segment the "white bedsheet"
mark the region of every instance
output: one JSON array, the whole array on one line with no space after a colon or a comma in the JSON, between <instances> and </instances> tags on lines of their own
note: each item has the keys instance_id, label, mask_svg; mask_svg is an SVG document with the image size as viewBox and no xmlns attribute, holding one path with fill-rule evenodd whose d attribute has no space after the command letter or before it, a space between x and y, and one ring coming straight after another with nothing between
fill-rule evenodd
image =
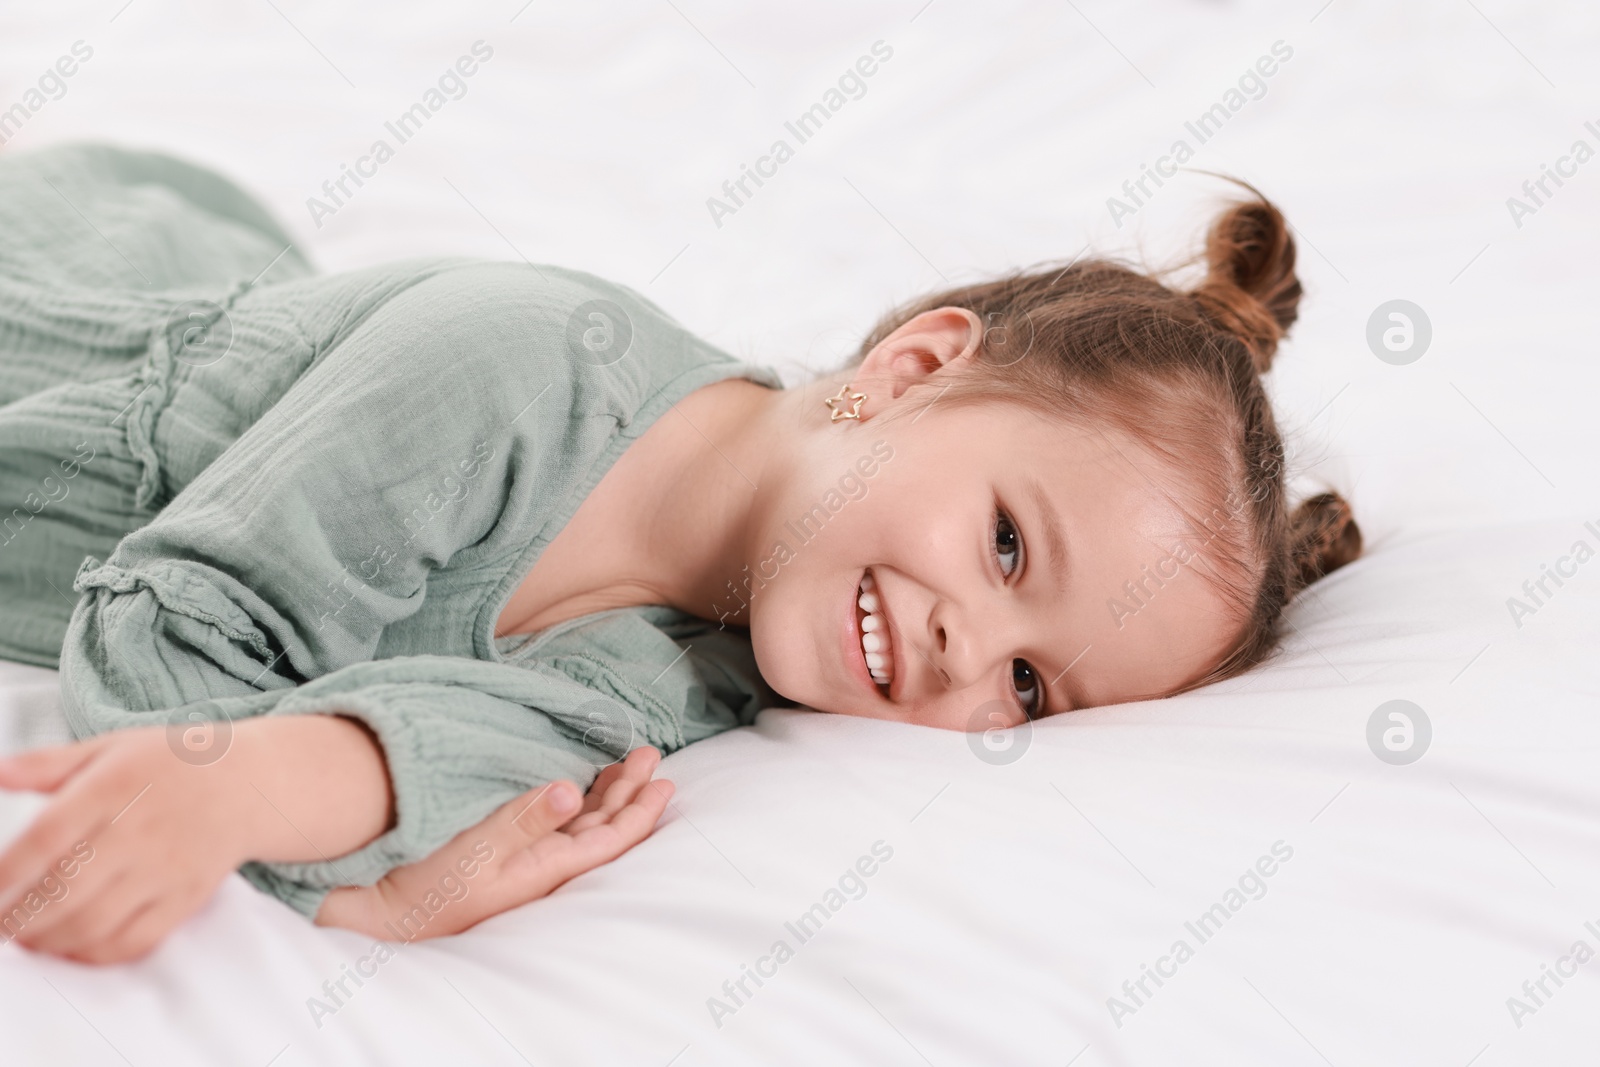
<instances>
[{"instance_id":1,"label":"white bedsheet","mask_svg":"<svg viewBox=\"0 0 1600 1067\"><path fill-rule=\"evenodd\" d=\"M89 136L163 147L214 162L261 192L326 270L437 250L558 261L628 281L730 351L784 366L790 380L837 360L886 305L941 284L1096 247L1171 252L1196 235L1221 187L1195 175L1168 184L1120 230L1105 205L1279 39L1294 53L1191 163L1257 182L1297 225L1307 300L1273 382L1306 487L1332 483L1354 502L1370 552L1297 603L1282 659L1244 678L1174 700L1087 711L1040 726L1015 764L984 763L961 735L785 710L674 755L664 766L680 794L654 838L618 862L456 939L409 945L318 1026L307 1003L371 949L362 937L315 929L236 879L148 961L96 971L0 948L0 1032L5 1063L142 1064L556 1063L707 1064L1560 1064L1593 1059L1600 960L1534 1002L1522 989L1583 942L1600 951L1600 562L1588 562L1518 628L1505 602L1600 524L1592 409L1600 375L1591 319L1600 163L1587 162L1517 227L1505 203L1595 125L1597 13L1490 2L1239 4L817 4L756 14L739 5L395 5L343 11L290 1L226 8L137 0L128 6L59 3L0 36L0 108L81 38L95 54L1 151ZM359 193L316 229L304 203L481 38L495 55ZM837 116L719 229L704 204L880 39L895 52ZM1408 367L1380 363L1363 340L1372 309L1396 297L1420 303L1434 324L1432 348ZM49 736L50 672L0 664L0 720L8 746ZM1391 767L1367 748L1367 720L1389 700L1414 701L1432 722L1432 745L1417 763ZM894 853L804 944L788 927L879 842ZM1282 860L1205 944L1188 928L1278 844ZM795 953L739 1003L723 990L783 939ZM1195 952L1137 1000L1123 990L1182 938ZM0 814L15 827L35 801L9 796Z\"/></svg>"}]
</instances>

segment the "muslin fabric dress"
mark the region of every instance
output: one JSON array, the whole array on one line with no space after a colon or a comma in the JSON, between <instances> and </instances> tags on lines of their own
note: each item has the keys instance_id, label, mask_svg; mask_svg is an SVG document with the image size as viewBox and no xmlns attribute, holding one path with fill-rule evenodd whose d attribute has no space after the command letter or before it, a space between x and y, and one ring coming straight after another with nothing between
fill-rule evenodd
<instances>
[{"instance_id":1,"label":"muslin fabric dress","mask_svg":"<svg viewBox=\"0 0 1600 1067\"><path fill-rule=\"evenodd\" d=\"M697 338L636 292L585 273L544 265L434 257L321 276L260 204L218 173L168 156L88 143L0 156L0 657L60 667L64 705L75 736L147 724L167 725L177 758L211 758L184 749L193 733L207 746L224 745L232 722L255 715L342 714L363 720L379 738L394 786L397 825L363 848L325 862L245 865L245 877L310 917L333 886L368 883L428 853L520 792L561 777L588 786L599 769L642 743L669 751L743 723L779 700L759 677L746 633L660 605L611 610L524 635L495 639L498 613L548 544L627 446L690 391L733 376L781 388L773 371L741 362Z\"/></svg>"}]
</instances>

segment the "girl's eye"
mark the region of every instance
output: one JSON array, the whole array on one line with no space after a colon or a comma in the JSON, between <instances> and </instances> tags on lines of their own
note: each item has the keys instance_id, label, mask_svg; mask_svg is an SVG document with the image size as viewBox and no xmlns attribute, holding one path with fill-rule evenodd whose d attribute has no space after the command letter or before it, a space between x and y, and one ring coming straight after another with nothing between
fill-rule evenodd
<instances>
[{"instance_id":1,"label":"girl's eye","mask_svg":"<svg viewBox=\"0 0 1600 1067\"><path fill-rule=\"evenodd\" d=\"M1044 711L1044 693L1036 672L1025 660L1017 659L1012 662L1012 686L1018 696L1020 706L1029 720L1037 719ZM1012 521L1003 511L996 510L994 536L995 555L1004 576L1008 579L1016 572L1022 552L1020 535Z\"/></svg>"},{"instance_id":2,"label":"girl's eye","mask_svg":"<svg viewBox=\"0 0 1600 1067\"><path fill-rule=\"evenodd\" d=\"M1005 577L1009 578L1018 565L1017 560L1021 552L1020 537L1009 517L1003 512L997 512L994 533L994 543L996 550L996 556ZM1009 564L1005 557L1010 557Z\"/></svg>"},{"instance_id":3,"label":"girl's eye","mask_svg":"<svg viewBox=\"0 0 1600 1067\"><path fill-rule=\"evenodd\" d=\"M1019 697L1022 708L1030 721L1039 718L1043 710L1043 692L1036 673L1025 660L1017 659L1012 662L1013 687Z\"/></svg>"}]
</instances>

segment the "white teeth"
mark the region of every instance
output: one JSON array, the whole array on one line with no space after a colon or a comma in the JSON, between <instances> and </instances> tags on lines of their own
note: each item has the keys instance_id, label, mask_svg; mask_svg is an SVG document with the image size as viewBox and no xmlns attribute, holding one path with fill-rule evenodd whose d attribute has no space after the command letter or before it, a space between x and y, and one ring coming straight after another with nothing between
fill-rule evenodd
<instances>
[{"instance_id":1,"label":"white teeth","mask_svg":"<svg viewBox=\"0 0 1600 1067\"><path fill-rule=\"evenodd\" d=\"M858 605L865 614L860 625L863 654L871 675L875 683L886 688L893 682L893 660L889 653L891 642L885 617L874 613L880 610L880 602L874 590L875 582L870 574L864 574L860 586Z\"/></svg>"}]
</instances>

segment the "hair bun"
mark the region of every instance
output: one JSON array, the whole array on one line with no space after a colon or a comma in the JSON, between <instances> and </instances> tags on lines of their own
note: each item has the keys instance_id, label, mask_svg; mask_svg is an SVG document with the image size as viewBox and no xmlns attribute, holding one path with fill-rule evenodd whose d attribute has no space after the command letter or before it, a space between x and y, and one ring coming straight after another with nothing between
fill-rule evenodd
<instances>
[{"instance_id":1,"label":"hair bun","mask_svg":"<svg viewBox=\"0 0 1600 1067\"><path fill-rule=\"evenodd\" d=\"M1296 320L1302 287L1295 273L1296 248L1283 214L1251 185L1237 179L1229 179L1256 194L1257 199L1234 203L1213 223L1207 235L1204 255L1208 269L1206 278L1192 294L1204 314L1219 328L1239 338L1248 348L1258 374L1269 370L1278 342Z\"/></svg>"},{"instance_id":2,"label":"hair bun","mask_svg":"<svg viewBox=\"0 0 1600 1067\"><path fill-rule=\"evenodd\" d=\"M1296 508L1291 518L1289 531L1291 571L1298 574L1297 583L1302 588L1358 558L1362 550L1362 537L1349 503L1336 493L1329 492L1316 495L1305 500Z\"/></svg>"}]
</instances>

